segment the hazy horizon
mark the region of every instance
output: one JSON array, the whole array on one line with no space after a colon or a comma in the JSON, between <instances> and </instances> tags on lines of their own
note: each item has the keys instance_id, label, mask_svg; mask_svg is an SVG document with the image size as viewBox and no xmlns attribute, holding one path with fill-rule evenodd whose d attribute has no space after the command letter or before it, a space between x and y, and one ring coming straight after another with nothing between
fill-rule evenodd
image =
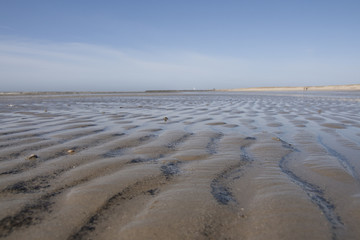
<instances>
[{"instance_id":1,"label":"hazy horizon","mask_svg":"<svg viewBox=\"0 0 360 240\"><path fill-rule=\"evenodd\" d=\"M0 11L0 92L11 91L136 91L172 89L176 90L245 88L250 87L339 85L360 83L360 14L360 2L356 1L339 2L334 1L225 1L220 3L215 1L183 1L179 2L159 1L109 1L100 3L95 1L63 1L59 2L37 1L2 1Z\"/></svg>"}]
</instances>

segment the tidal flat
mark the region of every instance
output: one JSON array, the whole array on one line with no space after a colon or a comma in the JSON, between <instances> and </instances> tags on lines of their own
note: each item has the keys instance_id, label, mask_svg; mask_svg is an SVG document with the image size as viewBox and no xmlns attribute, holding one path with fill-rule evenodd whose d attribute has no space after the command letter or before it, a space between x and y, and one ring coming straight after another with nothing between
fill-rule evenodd
<instances>
[{"instance_id":1,"label":"tidal flat","mask_svg":"<svg viewBox=\"0 0 360 240\"><path fill-rule=\"evenodd\" d=\"M220 239L264 239L268 240L291 239L358 239L360 234L360 114L360 92L293 92L183 92L40 94L0 95L0 239Z\"/></svg>"}]
</instances>

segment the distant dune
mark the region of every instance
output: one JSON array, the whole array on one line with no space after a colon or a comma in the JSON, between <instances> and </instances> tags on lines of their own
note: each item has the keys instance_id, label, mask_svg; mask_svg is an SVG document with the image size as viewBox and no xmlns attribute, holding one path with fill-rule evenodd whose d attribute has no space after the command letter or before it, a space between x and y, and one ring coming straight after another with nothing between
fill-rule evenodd
<instances>
[{"instance_id":1,"label":"distant dune","mask_svg":"<svg viewBox=\"0 0 360 240\"><path fill-rule=\"evenodd\" d=\"M293 87L262 87L242 88L230 89L226 89L216 90L219 91L360 91L360 84L353 84L351 85L338 85L318 86L313 86Z\"/></svg>"},{"instance_id":2,"label":"distant dune","mask_svg":"<svg viewBox=\"0 0 360 240\"><path fill-rule=\"evenodd\" d=\"M26 95L71 95L76 96L76 95L105 94L107 95L112 94L118 95L119 94L140 94L147 93L145 94L163 93L167 94L168 93L194 92L207 92L218 91L222 92L237 91L249 91L247 92L255 91L259 92L260 91L360 91L360 84L353 84L351 85L339 85L317 86L308 86L286 87L254 87L246 88L224 89L213 89L191 90L176 90L172 89L164 90L149 90L134 92L136 91L42 91L16 92L0 92L0 96Z\"/></svg>"}]
</instances>

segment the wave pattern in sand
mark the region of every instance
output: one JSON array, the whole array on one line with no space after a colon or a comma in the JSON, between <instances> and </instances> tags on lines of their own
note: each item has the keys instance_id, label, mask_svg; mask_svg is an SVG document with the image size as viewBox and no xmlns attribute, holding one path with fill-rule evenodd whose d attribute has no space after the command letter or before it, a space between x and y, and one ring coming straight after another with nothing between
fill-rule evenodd
<instances>
[{"instance_id":1,"label":"wave pattern in sand","mask_svg":"<svg viewBox=\"0 0 360 240\"><path fill-rule=\"evenodd\" d=\"M274 93L213 93L185 94L177 93L57 95L1 96L0 161L0 238L7 239L307 239L356 239L360 234L360 167L360 95L354 92L345 94L331 93L312 94Z\"/></svg>"}]
</instances>

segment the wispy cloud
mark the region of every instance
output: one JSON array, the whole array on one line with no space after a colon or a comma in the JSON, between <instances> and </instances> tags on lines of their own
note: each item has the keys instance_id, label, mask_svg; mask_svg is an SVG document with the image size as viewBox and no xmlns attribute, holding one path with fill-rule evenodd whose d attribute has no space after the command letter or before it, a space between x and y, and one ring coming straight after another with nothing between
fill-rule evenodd
<instances>
[{"instance_id":1,"label":"wispy cloud","mask_svg":"<svg viewBox=\"0 0 360 240\"><path fill-rule=\"evenodd\" d=\"M306 61L281 61L261 59L247 59L224 57L216 57L192 52L172 50L163 50L155 52L140 51L125 49L119 49L82 43L47 43L16 41L0 41L0 75L2 91L11 90L96 90L100 91L119 90L174 89L190 89L194 87L199 89L243 87L259 85L302 85L306 80L312 81L316 78L330 78L335 75L347 74L348 79L360 76L360 72L336 63L323 62L322 64ZM336 69L332 69L333 65L337 65Z\"/></svg>"},{"instance_id":2,"label":"wispy cloud","mask_svg":"<svg viewBox=\"0 0 360 240\"><path fill-rule=\"evenodd\" d=\"M200 82L205 79L210 83L224 76L224 72L232 72L235 65L242 67L234 60L221 60L197 54L180 52L161 52L157 54L127 50L120 50L106 47L80 43L66 43L62 44L52 43L6 42L0 42L0 69L1 79L6 82L2 86L10 86L17 82L16 86L32 86L32 88L51 88L70 89L109 90L113 89L120 90L166 88L182 88L203 87L207 85ZM201 86L196 86L198 81Z\"/></svg>"},{"instance_id":3,"label":"wispy cloud","mask_svg":"<svg viewBox=\"0 0 360 240\"><path fill-rule=\"evenodd\" d=\"M8 30L12 30L12 28L8 26L2 25L0 25L0 29Z\"/></svg>"}]
</instances>

